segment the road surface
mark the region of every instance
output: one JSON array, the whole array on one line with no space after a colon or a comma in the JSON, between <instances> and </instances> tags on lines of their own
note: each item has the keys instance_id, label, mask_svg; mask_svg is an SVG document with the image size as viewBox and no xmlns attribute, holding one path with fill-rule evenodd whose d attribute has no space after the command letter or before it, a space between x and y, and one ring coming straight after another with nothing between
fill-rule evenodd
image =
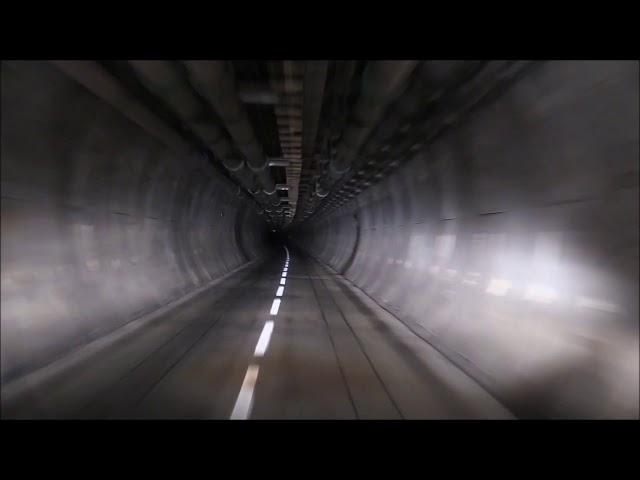
<instances>
[{"instance_id":1,"label":"road surface","mask_svg":"<svg viewBox=\"0 0 640 480\"><path fill-rule=\"evenodd\" d=\"M151 315L85 349L74 352L44 373L40 372L5 387L3 395L3 418L156 419L426 419L513 418L509 411L479 385L372 300L335 273L300 252L283 250L268 260L254 263L205 289L180 304Z\"/></svg>"}]
</instances>

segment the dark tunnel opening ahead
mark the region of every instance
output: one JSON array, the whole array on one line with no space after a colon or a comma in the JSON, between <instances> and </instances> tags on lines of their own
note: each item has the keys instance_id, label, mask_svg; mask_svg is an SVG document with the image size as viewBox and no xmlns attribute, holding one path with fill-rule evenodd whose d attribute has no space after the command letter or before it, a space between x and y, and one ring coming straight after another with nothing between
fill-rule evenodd
<instances>
[{"instance_id":1,"label":"dark tunnel opening ahead","mask_svg":"<svg viewBox=\"0 0 640 480\"><path fill-rule=\"evenodd\" d=\"M637 62L573 61L532 62L509 76L514 67L475 62L282 62L281 66L234 62L71 62L3 61L1 92L1 292L2 418L638 418L639 345L638 260L639 70Z\"/></svg>"}]
</instances>

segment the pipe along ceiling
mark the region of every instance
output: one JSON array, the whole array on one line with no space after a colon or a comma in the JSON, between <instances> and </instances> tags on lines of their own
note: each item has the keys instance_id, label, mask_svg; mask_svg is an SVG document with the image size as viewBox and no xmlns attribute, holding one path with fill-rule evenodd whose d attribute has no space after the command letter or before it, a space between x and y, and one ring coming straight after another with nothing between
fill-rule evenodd
<instances>
[{"instance_id":1,"label":"pipe along ceiling","mask_svg":"<svg viewBox=\"0 0 640 480\"><path fill-rule=\"evenodd\" d=\"M11 386L147 315L155 315L250 265L260 265L274 256L273 234L291 250L292 270L298 255L309 258L369 298L519 418L625 418L638 416L638 63L585 61L520 62L440 61L2 61L2 178L2 363L3 416L12 415ZM402 417L411 409L397 401Z\"/></svg>"}]
</instances>

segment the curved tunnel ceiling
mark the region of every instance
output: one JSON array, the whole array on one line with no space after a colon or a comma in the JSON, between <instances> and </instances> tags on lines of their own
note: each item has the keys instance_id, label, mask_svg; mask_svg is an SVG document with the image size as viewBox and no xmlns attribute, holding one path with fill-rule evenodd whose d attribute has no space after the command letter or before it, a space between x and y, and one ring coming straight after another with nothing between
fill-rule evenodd
<instances>
[{"instance_id":1,"label":"curved tunnel ceiling","mask_svg":"<svg viewBox=\"0 0 640 480\"><path fill-rule=\"evenodd\" d=\"M480 387L489 400L518 418L638 418L638 62L386 61L126 61L2 61L2 353L3 416L31 416L17 400L22 380L141 318L175 309L174 324L187 323L212 287L224 302L240 301L275 256L273 232L291 249L291 263L309 257L306 279L313 283L331 275L343 282L332 291L351 306L343 316L376 317L358 296L368 298ZM391 402L401 418L421 415L408 400ZM386 319L371 327L386 332Z\"/></svg>"}]
</instances>

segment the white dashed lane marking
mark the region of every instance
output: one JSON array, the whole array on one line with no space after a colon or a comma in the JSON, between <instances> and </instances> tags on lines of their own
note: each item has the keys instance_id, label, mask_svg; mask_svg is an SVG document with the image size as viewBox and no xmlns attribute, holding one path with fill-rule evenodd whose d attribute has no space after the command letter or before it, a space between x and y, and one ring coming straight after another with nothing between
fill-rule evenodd
<instances>
[{"instance_id":1,"label":"white dashed lane marking","mask_svg":"<svg viewBox=\"0 0 640 480\"><path fill-rule=\"evenodd\" d=\"M244 420L249 418L252 408L254 391L258 376L259 366L255 364L250 364L248 368L241 388L235 403L230 419ZM266 354L274 328L274 319L266 321L257 343L254 353L254 358L261 358ZM284 293L284 287L288 271L289 261L289 250L284 246L286 253L286 259L278 287L270 311L270 315L274 318L277 316L281 302L281 298Z\"/></svg>"}]
</instances>

